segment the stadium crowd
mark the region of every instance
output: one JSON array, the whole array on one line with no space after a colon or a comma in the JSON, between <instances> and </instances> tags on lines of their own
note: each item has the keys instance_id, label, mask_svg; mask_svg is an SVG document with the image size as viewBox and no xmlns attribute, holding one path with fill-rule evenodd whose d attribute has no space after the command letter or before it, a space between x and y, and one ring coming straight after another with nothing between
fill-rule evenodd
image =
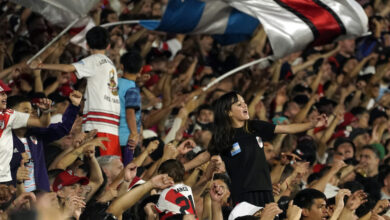
<instances>
[{"instance_id":1,"label":"stadium crowd","mask_svg":"<svg viewBox=\"0 0 390 220\"><path fill-rule=\"evenodd\" d=\"M89 30L86 36L87 48L68 42L77 30L73 29L51 46L35 60L27 64L28 60L60 32L61 28L51 24L40 15L7 0L0 1L0 219L92 219L213 219L309 220L322 219L358 219L377 220L390 219L390 4L387 0L359 0L369 19L370 34L356 39L346 39L327 45L310 47L277 60L270 60L241 71L204 90L208 84L226 72L245 63L272 55L272 49L261 25L249 41L222 47L211 35L186 35L149 31L138 24L112 26L107 29L97 26ZM103 0L88 13L96 25L125 20L161 18L168 0Z\"/></svg>"}]
</instances>

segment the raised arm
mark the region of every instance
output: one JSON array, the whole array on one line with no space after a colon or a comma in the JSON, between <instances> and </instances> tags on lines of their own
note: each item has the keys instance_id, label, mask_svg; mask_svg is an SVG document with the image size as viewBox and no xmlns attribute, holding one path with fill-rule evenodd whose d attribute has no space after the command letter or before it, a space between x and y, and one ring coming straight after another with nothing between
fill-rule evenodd
<instances>
[{"instance_id":1,"label":"raised arm","mask_svg":"<svg viewBox=\"0 0 390 220\"><path fill-rule=\"evenodd\" d=\"M90 167L90 174L88 187L89 186L91 187L91 191L87 194L86 199L87 203L103 183L104 180L103 177L102 171L96 159L95 154L95 147L93 146L86 151L84 155L88 158L88 163Z\"/></svg>"},{"instance_id":2,"label":"raised arm","mask_svg":"<svg viewBox=\"0 0 390 220\"><path fill-rule=\"evenodd\" d=\"M112 214L118 218L121 217L121 216L123 212L131 207L137 202L146 194L152 190L154 188L164 189L173 185L174 183L172 179L166 174L162 174L154 177L150 180L140 186L137 187L131 190L125 194L113 201L111 204L108 208L106 212Z\"/></svg>"},{"instance_id":3,"label":"raised arm","mask_svg":"<svg viewBox=\"0 0 390 220\"><path fill-rule=\"evenodd\" d=\"M205 151L197 156L192 160L183 165L186 171L190 170L203 164L210 160L211 156L209 152L207 151Z\"/></svg>"},{"instance_id":4,"label":"raised arm","mask_svg":"<svg viewBox=\"0 0 390 220\"><path fill-rule=\"evenodd\" d=\"M39 69L51 70L65 72L72 72L76 71L76 69L73 65L69 64L44 64L38 61L35 60L30 63L29 67L34 70Z\"/></svg>"},{"instance_id":5,"label":"raised arm","mask_svg":"<svg viewBox=\"0 0 390 220\"><path fill-rule=\"evenodd\" d=\"M310 122L293 124L283 125L276 125L275 129L275 133L278 134L284 133L285 134L293 134L303 132L312 129L316 127L321 127L327 124L327 116L324 114L321 115L311 119L310 118Z\"/></svg>"},{"instance_id":6,"label":"raised arm","mask_svg":"<svg viewBox=\"0 0 390 220\"><path fill-rule=\"evenodd\" d=\"M47 127L50 123L50 113L51 105L52 101L46 98L43 98L39 100L39 103L37 103L38 108L42 111L42 115L39 118L37 117L30 116L27 122L27 127Z\"/></svg>"},{"instance_id":7,"label":"raised arm","mask_svg":"<svg viewBox=\"0 0 390 220\"><path fill-rule=\"evenodd\" d=\"M86 143L67 154L57 163L55 168L58 169L62 169L64 170L69 166L81 155L90 147L92 146L93 147L98 146L105 150L106 150L102 141L109 141L109 139L105 137L98 137Z\"/></svg>"}]
</instances>

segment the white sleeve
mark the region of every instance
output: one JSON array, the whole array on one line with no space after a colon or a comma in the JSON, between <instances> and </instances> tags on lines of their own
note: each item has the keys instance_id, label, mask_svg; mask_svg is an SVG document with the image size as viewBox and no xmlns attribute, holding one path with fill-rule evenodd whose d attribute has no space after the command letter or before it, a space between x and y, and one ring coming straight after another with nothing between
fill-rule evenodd
<instances>
[{"instance_id":1,"label":"white sleeve","mask_svg":"<svg viewBox=\"0 0 390 220\"><path fill-rule=\"evenodd\" d=\"M76 75L79 79L88 77L92 76L96 73L95 69L97 65L96 63L96 59L92 56L87 57L77 62L72 64L75 67L76 71Z\"/></svg>"},{"instance_id":2,"label":"white sleeve","mask_svg":"<svg viewBox=\"0 0 390 220\"><path fill-rule=\"evenodd\" d=\"M11 116L11 125L12 129L16 129L24 127L28 126L27 125L28 120L30 116L30 114L20 112L16 111L14 111L14 112Z\"/></svg>"},{"instance_id":3,"label":"white sleeve","mask_svg":"<svg viewBox=\"0 0 390 220\"><path fill-rule=\"evenodd\" d=\"M182 119L178 117L177 116L174 120L173 124L170 130L164 139L164 143L166 144L175 139L176 134L179 129L180 129L180 124L181 126Z\"/></svg>"}]
</instances>

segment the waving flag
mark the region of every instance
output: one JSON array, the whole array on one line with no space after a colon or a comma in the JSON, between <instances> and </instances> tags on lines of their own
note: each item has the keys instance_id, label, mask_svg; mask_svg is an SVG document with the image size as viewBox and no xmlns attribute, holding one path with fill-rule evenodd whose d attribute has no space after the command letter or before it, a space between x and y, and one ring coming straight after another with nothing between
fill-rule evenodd
<instances>
[{"instance_id":1,"label":"waving flag","mask_svg":"<svg viewBox=\"0 0 390 220\"><path fill-rule=\"evenodd\" d=\"M100 0L10 0L13 2L21 5L27 8L29 8L33 11L40 14L51 23L62 27L66 27L75 20L86 15ZM74 25L74 27L79 27L84 26L88 23L88 19L85 19Z\"/></svg>"},{"instance_id":2,"label":"waving flag","mask_svg":"<svg viewBox=\"0 0 390 220\"><path fill-rule=\"evenodd\" d=\"M257 17L262 23L267 34L276 57L281 57L289 53L305 49L309 45L321 45L344 38L359 37L367 32L368 24L367 16L361 6L354 0L263 0L259 1L255 0L242 0L238 1L232 0L227 0L230 5L245 13Z\"/></svg>"},{"instance_id":3,"label":"waving flag","mask_svg":"<svg viewBox=\"0 0 390 220\"><path fill-rule=\"evenodd\" d=\"M262 23L272 46L275 57L282 57L293 52L305 49L308 45L319 45L329 43L335 40L350 37L358 37L367 32L367 27L368 19L362 7L354 0L211 0L207 1L193 0L170 0L161 22L148 23L142 24L148 29L179 33L196 34L203 33L207 34L218 35L217 40L222 40L222 43L234 43L246 39L251 36L259 23Z\"/></svg>"},{"instance_id":4,"label":"waving flag","mask_svg":"<svg viewBox=\"0 0 390 220\"><path fill-rule=\"evenodd\" d=\"M241 12L230 6L225 2L220 0L205 1L195 0L170 0L168 4L165 12L160 22L141 21L141 24L148 29L176 33L199 34L204 33L214 35L223 44L236 43L250 38L259 24L259 22L257 18Z\"/></svg>"}]
</instances>

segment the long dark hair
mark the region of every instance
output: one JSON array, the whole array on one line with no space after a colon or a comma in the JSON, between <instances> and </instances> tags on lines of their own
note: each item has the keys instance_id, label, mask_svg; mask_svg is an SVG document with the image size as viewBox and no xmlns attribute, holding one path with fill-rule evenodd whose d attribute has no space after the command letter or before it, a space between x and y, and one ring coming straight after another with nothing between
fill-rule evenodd
<instances>
[{"instance_id":1,"label":"long dark hair","mask_svg":"<svg viewBox=\"0 0 390 220\"><path fill-rule=\"evenodd\" d=\"M238 101L238 93L234 91L225 94L215 101L213 106L214 110L214 124L213 128L212 137L209 147L209 152L212 154L218 154L223 153L230 150L234 133L234 130L232 126L232 121L229 115L229 111L231 110L231 106Z\"/></svg>"}]
</instances>

